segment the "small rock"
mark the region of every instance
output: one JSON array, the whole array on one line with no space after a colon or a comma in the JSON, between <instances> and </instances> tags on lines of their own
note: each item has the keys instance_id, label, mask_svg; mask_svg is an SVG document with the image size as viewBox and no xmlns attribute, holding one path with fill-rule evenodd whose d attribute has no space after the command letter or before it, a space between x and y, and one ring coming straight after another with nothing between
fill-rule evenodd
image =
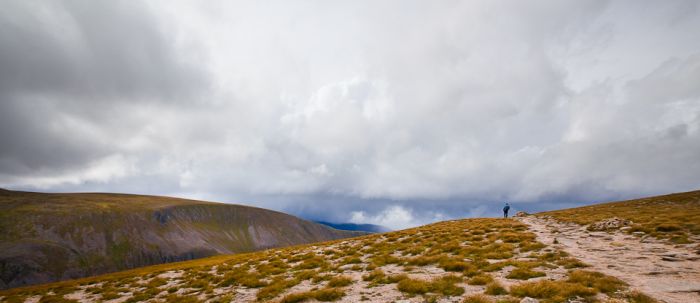
<instances>
[{"instance_id":1,"label":"small rock","mask_svg":"<svg viewBox=\"0 0 700 303\"><path fill-rule=\"evenodd\" d=\"M633 235L641 236L645 235L645 232L639 231L635 231L637 232L632 232Z\"/></svg>"},{"instance_id":2,"label":"small rock","mask_svg":"<svg viewBox=\"0 0 700 303\"><path fill-rule=\"evenodd\" d=\"M666 257L662 257L663 262L664 261L674 262L683 261L680 259L675 257L671 257L665 256Z\"/></svg>"},{"instance_id":3,"label":"small rock","mask_svg":"<svg viewBox=\"0 0 700 303\"><path fill-rule=\"evenodd\" d=\"M586 302L585 299L579 296L576 296L576 297L568 299L566 302L569 303L584 303Z\"/></svg>"},{"instance_id":4,"label":"small rock","mask_svg":"<svg viewBox=\"0 0 700 303\"><path fill-rule=\"evenodd\" d=\"M526 297L522 299L521 300L519 303L539 303L539 300L533 298L527 297Z\"/></svg>"}]
</instances>

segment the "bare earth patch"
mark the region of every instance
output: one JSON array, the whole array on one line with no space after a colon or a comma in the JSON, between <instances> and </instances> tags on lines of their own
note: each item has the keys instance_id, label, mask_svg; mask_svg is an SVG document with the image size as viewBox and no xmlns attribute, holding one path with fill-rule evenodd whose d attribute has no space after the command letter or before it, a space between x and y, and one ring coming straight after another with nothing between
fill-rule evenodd
<instances>
[{"instance_id":1,"label":"bare earth patch","mask_svg":"<svg viewBox=\"0 0 700 303\"><path fill-rule=\"evenodd\" d=\"M583 226L572 223L563 223L547 217L528 216L517 218L528 225L531 231L535 233L538 241L567 252L590 266L592 270L616 277L627 283L633 288L662 301L674 303L700 302L700 256L688 245L672 245L667 242L648 237L639 237L613 230L609 232L589 231Z\"/></svg>"}]
</instances>

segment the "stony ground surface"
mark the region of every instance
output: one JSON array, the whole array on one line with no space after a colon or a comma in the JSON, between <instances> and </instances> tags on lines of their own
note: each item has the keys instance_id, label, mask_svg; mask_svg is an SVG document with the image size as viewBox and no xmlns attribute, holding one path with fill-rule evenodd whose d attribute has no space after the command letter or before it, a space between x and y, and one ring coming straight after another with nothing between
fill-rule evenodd
<instances>
[{"instance_id":1,"label":"stony ground surface","mask_svg":"<svg viewBox=\"0 0 700 303\"><path fill-rule=\"evenodd\" d=\"M603 302L608 303L637 302L629 296L636 295L619 280L590 270L585 264L562 251L574 246L552 244L554 232L547 222L529 217L522 220L531 227L513 219L475 219L447 221L407 230L312 245L301 246L233 256L229 259L214 264L202 265L196 261L185 262L182 267L164 270L143 268L138 274L118 275L60 284L36 287L0 296L0 302L104 302L114 303L149 302L311 302L324 301L347 302L458 302L470 303L569 302ZM571 249L585 260L598 265L598 261ZM596 265L595 269L615 274L609 267ZM685 258L679 251L673 258ZM562 243L569 243L569 239L562 236ZM671 264L685 264L685 260ZM569 230L558 226L553 229Z\"/></svg>"},{"instance_id":2,"label":"stony ground surface","mask_svg":"<svg viewBox=\"0 0 700 303\"><path fill-rule=\"evenodd\" d=\"M674 244L641 234L632 235L617 231L588 231L585 226L572 223L563 223L547 217L528 216L517 218L528 225L537 236L538 241L567 252L587 264L591 265L592 269L623 280L632 287L663 302L678 303L700 302L700 254L695 243L683 245Z\"/></svg>"}]
</instances>

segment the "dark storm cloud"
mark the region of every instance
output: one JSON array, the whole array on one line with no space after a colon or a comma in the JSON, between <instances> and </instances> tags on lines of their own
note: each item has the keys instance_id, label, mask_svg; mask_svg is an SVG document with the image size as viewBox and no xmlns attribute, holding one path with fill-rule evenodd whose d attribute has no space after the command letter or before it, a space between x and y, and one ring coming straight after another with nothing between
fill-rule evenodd
<instances>
[{"instance_id":1,"label":"dark storm cloud","mask_svg":"<svg viewBox=\"0 0 700 303\"><path fill-rule=\"evenodd\" d=\"M700 141L700 21L696 1L554 1L416 1L304 2L174 1L131 2L125 1L3 2L0 14L0 140L0 187L61 191L107 191L163 194L259 205L317 219L375 223L397 228L460 216L496 215L503 201L513 202L514 210L538 210L698 188Z\"/></svg>"},{"instance_id":2,"label":"dark storm cloud","mask_svg":"<svg viewBox=\"0 0 700 303\"><path fill-rule=\"evenodd\" d=\"M141 3L124 1L9 1L3 3L0 12L0 143L0 173L5 174L49 174L83 167L92 161L111 155L120 150L118 142L110 142L108 138L120 129L138 130L138 125L130 125L133 110L127 104L168 103L182 103L197 97L204 87L206 78L204 73L178 56L173 34L153 16L150 8Z\"/></svg>"},{"instance_id":3,"label":"dark storm cloud","mask_svg":"<svg viewBox=\"0 0 700 303\"><path fill-rule=\"evenodd\" d=\"M182 62L176 51L175 33L169 31L153 17L149 7L142 3L123 1L10 1L4 3L0 16L2 27L0 31L0 88L4 95L40 95L45 94L85 98L87 102L100 102L117 98L123 101L156 98L178 99L184 94L188 97L192 89L202 85L202 75L188 62Z\"/></svg>"}]
</instances>

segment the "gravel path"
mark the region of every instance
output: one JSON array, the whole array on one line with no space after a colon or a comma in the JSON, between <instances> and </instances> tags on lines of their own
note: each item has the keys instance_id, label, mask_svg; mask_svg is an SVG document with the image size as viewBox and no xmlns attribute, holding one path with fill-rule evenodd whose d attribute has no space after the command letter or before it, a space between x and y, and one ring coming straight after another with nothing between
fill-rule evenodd
<instances>
[{"instance_id":1,"label":"gravel path","mask_svg":"<svg viewBox=\"0 0 700 303\"><path fill-rule=\"evenodd\" d=\"M534 216L518 218L530 226L531 231L537 235L539 241L563 250L575 257L592 266L592 270L598 271L618 278L628 283L631 287L663 302L672 303L679 303L700 302L700 256L687 246L673 246L652 238L641 238L618 232L613 233L601 232L590 232L580 225L563 223L550 219L539 218ZM555 239L559 244L553 244Z\"/></svg>"}]
</instances>

